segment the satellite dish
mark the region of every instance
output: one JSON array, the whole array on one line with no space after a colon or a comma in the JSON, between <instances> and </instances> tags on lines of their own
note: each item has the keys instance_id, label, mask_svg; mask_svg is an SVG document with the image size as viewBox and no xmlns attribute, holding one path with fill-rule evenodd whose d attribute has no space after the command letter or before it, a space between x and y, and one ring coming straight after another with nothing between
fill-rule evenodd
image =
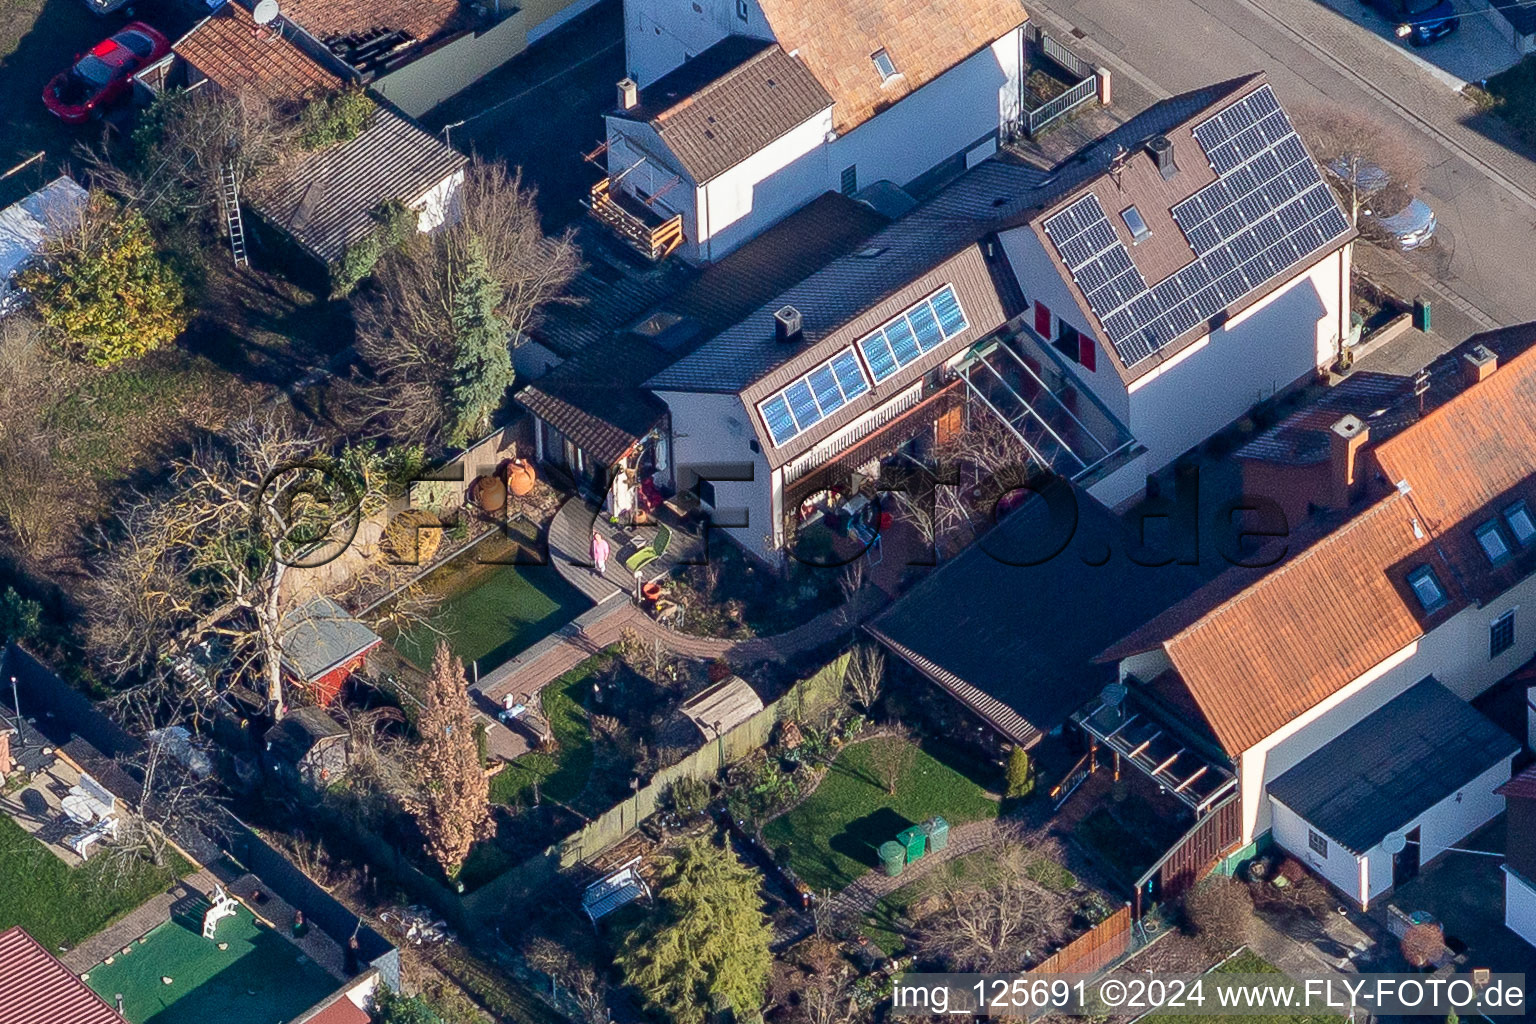
<instances>
[{"instance_id":1,"label":"satellite dish","mask_svg":"<svg viewBox=\"0 0 1536 1024\"><path fill-rule=\"evenodd\" d=\"M1101 699L1105 706L1112 708L1118 708L1125 700L1128 694L1128 690L1126 686L1120 683L1110 683L1101 690Z\"/></svg>"},{"instance_id":2,"label":"satellite dish","mask_svg":"<svg viewBox=\"0 0 1536 1024\"><path fill-rule=\"evenodd\" d=\"M259 25L267 25L277 18L280 12L278 0L258 0L252 11L253 20Z\"/></svg>"},{"instance_id":3,"label":"satellite dish","mask_svg":"<svg viewBox=\"0 0 1536 1024\"><path fill-rule=\"evenodd\" d=\"M1404 851L1407 845L1406 836L1400 832L1392 832L1384 837L1381 844L1384 851L1394 856Z\"/></svg>"}]
</instances>

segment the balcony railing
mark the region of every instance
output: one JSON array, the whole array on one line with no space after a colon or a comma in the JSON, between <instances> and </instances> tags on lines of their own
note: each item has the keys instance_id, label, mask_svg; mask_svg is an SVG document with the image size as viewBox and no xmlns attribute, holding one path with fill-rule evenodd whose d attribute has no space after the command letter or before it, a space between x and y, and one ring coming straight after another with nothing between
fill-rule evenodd
<instances>
[{"instance_id":1,"label":"balcony railing","mask_svg":"<svg viewBox=\"0 0 1536 1024\"><path fill-rule=\"evenodd\" d=\"M593 185L586 205L593 217L606 225L648 259L658 261L673 252L684 240L682 214L664 217L644 201L613 187L611 178L605 177Z\"/></svg>"}]
</instances>

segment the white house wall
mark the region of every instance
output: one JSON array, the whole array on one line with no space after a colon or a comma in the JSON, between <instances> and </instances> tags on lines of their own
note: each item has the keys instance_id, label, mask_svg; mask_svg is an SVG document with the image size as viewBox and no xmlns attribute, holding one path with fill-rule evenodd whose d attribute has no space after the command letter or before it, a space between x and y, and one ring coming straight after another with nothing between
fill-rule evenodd
<instances>
[{"instance_id":1,"label":"white house wall","mask_svg":"<svg viewBox=\"0 0 1536 1024\"><path fill-rule=\"evenodd\" d=\"M1505 867L1505 925L1529 943L1536 947L1536 887Z\"/></svg>"},{"instance_id":2,"label":"white house wall","mask_svg":"<svg viewBox=\"0 0 1536 1024\"><path fill-rule=\"evenodd\" d=\"M1270 801L1267 796L1267 784L1423 678L1427 672L1410 663L1417 645L1408 646L1368 673L1331 696L1242 754L1239 769L1243 811L1243 843L1247 843L1270 827Z\"/></svg>"},{"instance_id":3,"label":"white house wall","mask_svg":"<svg viewBox=\"0 0 1536 1024\"><path fill-rule=\"evenodd\" d=\"M731 34L766 39L774 38L756 0L636 0L624 0L626 64L630 77L644 87Z\"/></svg>"},{"instance_id":4,"label":"white house wall","mask_svg":"<svg viewBox=\"0 0 1536 1024\"><path fill-rule=\"evenodd\" d=\"M1203 339L1170 358L1167 363L1131 384L1128 425L1135 438L1149 449L1149 467L1155 471L1244 415L1251 407L1307 377L1334 359L1341 308L1341 279L1347 281L1348 255L1344 249L1327 257Z\"/></svg>"},{"instance_id":5,"label":"white house wall","mask_svg":"<svg viewBox=\"0 0 1536 1024\"><path fill-rule=\"evenodd\" d=\"M822 190L840 190L843 170L851 165L856 168L859 189L882 179L904 186L947 159L963 153L989 139L995 139L1000 126L1017 120L1021 85L1020 71L1024 29L1023 25L831 143L826 160L827 173Z\"/></svg>"},{"instance_id":6,"label":"white house wall","mask_svg":"<svg viewBox=\"0 0 1536 1024\"><path fill-rule=\"evenodd\" d=\"M698 212L693 232L686 234L693 258L702 263L717 260L828 190L826 138L833 125L830 107L768 144L750 157L700 186Z\"/></svg>"},{"instance_id":7,"label":"white house wall","mask_svg":"<svg viewBox=\"0 0 1536 1024\"><path fill-rule=\"evenodd\" d=\"M1034 303L1043 302L1051 312L1053 338L1064 321L1088 338L1096 337L1036 234L1028 226L1001 232L999 239L1024 296L1032 307L1024 317L1026 324L1034 325ZM1097 371L1090 371L1070 360L1064 361L1068 368L1135 437L1137 432L1130 422L1130 408L1126 387L1101 347L1101 355L1095 360Z\"/></svg>"},{"instance_id":8,"label":"white house wall","mask_svg":"<svg viewBox=\"0 0 1536 1024\"><path fill-rule=\"evenodd\" d=\"M1433 674L1449 689L1464 699L1470 699L1482 693L1536 655L1536 575L1523 581L1484 605L1466 607L1421 640L1419 661L1429 666L1420 675ZM1515 635L1512 647L1496 658L1490 658L1490 628L1493 621L1509 610L1515 610Z\"/></svg>"},{"instance_id":9,"label":"white house wall","mask_svg":"<svg viewBox=\"0 0 1536 1024\"><path fill-rule=\"evenodd\" d=\"M718 528L739 545L772 564L778 565L780 555L774 548L773 477L765 457L750 450L754 434L744 405L735 394L680 392L656 392L669 408L672 427L674 473L678 488L689 489L701 471L713 481L716 511L724 518L746 516L745 525ZM743 468L750 465L752 480L715 480L710 474L724 467Z\"/></svg>"},{"instance_id":10,"label":"white house wall","mask_svg":"<svg viewBox=\"0 0 1536 1024\"><path fill-rule=\"evenodd\" d=\"M1284 804L1271 799L1272 815L1272 833L1274 841L1343 892L1361 901L1363 889L1362 866L1358 857L1334 839L1325 835L1328 853L1325 858L1310 847L1309 833L1314 830L1310 824Z\"/></svg>"},{"instance_id":11,"label":"white house wall","mask_svg":"<svg viewBox=\"0 0 1536 1024\"><path fill-rule=\"evenodd\" d=\"M430 233L444 226L457 223L462 214L460 199L466 172L461 169L443 180L408 205L418 214L417 221L418 230L423 233Z\"/></svg>"}]
</instances>

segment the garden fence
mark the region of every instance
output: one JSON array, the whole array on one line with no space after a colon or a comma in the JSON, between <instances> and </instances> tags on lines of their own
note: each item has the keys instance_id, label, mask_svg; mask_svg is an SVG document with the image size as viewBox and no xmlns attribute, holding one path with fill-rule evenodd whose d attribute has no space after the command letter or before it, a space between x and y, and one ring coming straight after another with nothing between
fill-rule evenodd
<instances>
[{"instance_id":1,"label":"garden fence","mask_svg":"<svg viewBox=\"0 0 1536 1024\"><path fill-rule=\"evenodd\" d=\"M1126 904L1088 932L1069 943L1046 960L1029 971L1030 975L1073 974L1094 974L1106 968L1131 950L1133 940L1131 906Z\"/></svg>"},{"instance_id":2,"label":"garden fence","mask_svg":"<svg viewBox=\"0 0 1536 1024\"><path fill-rule=\"evenodd\" d=\"M786 719L803 720L833 706L842 691L848 656L843 655L737 726L705 744L675 764L656 773L651 782L556 845L518 865L463 898L464 915L471 920L488 921L500 914L516 893L532 891L548 883L560 871L593 858L625 839L645 818L656 812L671 786L682 779L713 780L721 769L744 759L767 744L777 723Z\"/></svg>"}]
</instances>

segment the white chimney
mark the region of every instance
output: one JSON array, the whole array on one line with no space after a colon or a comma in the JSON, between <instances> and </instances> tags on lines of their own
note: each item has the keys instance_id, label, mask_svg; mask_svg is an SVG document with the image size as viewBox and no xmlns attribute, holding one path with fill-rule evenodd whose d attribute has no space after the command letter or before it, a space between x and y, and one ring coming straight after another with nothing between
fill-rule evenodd
<instances>
[{"instance_id":1,"label":"white chimney","mask_svg":"<svg viewBox=\"0 0 1536 1024\"><path fill-rule=\"evenodd\" d=\"M618 105L620 110L627 111L635 109L639 104L638 96L639 88L637 83L631 78L626 77L617 83Z\"/></svg>"}]
</instances>

